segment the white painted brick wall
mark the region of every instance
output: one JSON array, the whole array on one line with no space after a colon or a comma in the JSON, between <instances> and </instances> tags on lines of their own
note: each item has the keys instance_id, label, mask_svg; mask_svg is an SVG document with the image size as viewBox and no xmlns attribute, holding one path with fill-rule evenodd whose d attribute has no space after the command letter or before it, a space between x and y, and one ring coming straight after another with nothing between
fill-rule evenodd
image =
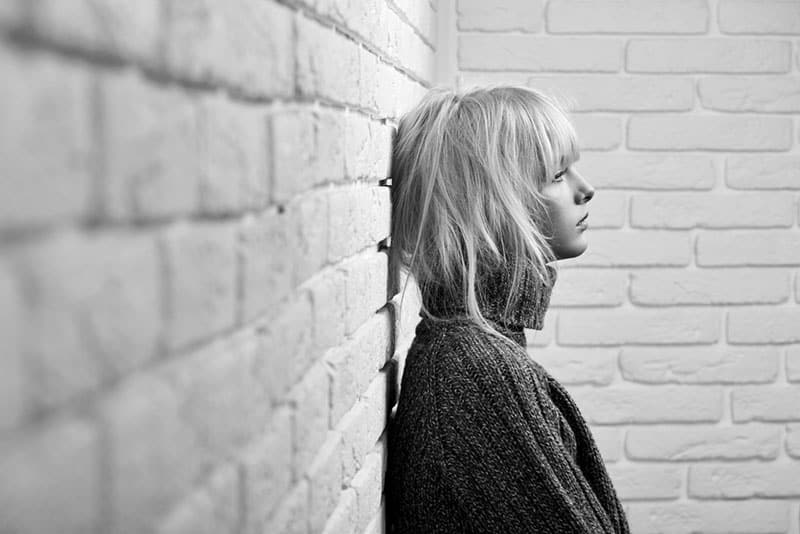
<instances>
[{"instance_id":1,"label":"white painted brick wall","mask_svg":"<svg viewBox=\"0 0 800 534\"><path fill-rule=\"evenodd\" d=\"M140 2L60 0L4 0L0 10L0 284L0 533L222 534L382 532L386 417L396 400L398 374L420 303L412 296L400 310L394 301L386 251L391 212L389 188L380 184L389 174L393 134L399 117L433 85L439 19L435 2L388 0L313 2L309 0L144 0Z\"/></svg>"},{"instance_id":2,"label":"white painted brick wall","mask_svg":"<svg viewBox=\"0 0 800 534\"><path fill-rule=\"evenodd\" d=\"M581 256L563 263L543 331L529 331L529 352L570 389L590 424L627 511L633 532L800 532L800 258L800 47L800 2L793 0L557 0L522 2L452 1L454 86L464 87L489 83L514 83L538 88L559 98L572 112L583 152L576 166L597 189L590 206L589 249Z\"/></svg>"}]
</instances>

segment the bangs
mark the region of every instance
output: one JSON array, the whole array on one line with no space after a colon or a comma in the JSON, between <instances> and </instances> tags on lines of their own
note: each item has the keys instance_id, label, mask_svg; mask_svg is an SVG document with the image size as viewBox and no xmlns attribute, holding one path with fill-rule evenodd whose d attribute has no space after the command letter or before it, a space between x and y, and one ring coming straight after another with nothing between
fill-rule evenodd
<instances>
[{"instance_id":1,"label":"bangs","mask_svg":"<svg viewBox=\"0 0 800 534\"><path fill-rule=\"evenodd\" d=\"M541 183L545 183L552 176L580 159L579 143L575 129L568 117L565 107L554 98L531 88L516 88L523 90L524 98L523 106L526 117L523 133L523 137L527 137L525 142L528 147L534 147L539 168L536 173Z\"/></svg>"},{"instance_id":2,"label":"bangs","mask_svg":"<svg viewBox=\"0 0 800 534\"><path fill-rule=\"evenodd\" d=\"M554 163L562 169L572 164L580 159L580 152L576 133L573 126L564 114L558 113L554 119L555 125L550 131L551 150L557 159Z\"/></svg>"},{"instance_id":3,"label":"bangs","mask_svg":"<svg viewBox=\"0 0 800 534\"><path fill-rule=\"evenodd\" d=\"M544 105L538 105L535 112L539 115L539 119L545 126L538 131L544 131L545 135L538 136L537 147L544 158L544 163L549 175L559 171L579 160L580 156L579 145L576 132L563 107L551 99L547 98Z\"/></svg>"}]
</instances>

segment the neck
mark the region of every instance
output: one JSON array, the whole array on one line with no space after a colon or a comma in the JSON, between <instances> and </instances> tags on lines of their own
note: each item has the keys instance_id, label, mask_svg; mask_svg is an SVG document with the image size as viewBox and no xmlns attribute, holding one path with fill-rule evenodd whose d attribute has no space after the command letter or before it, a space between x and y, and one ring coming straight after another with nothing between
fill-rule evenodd
<instances>
[{"instance_id":1,"label":"neck","mask_svg":"<svg viewBox=\"0 0 800 534\"><path fill-rule=\"evenodd\" d=\"M548 308L553 286L546 286L531 268L523 271L519 287L507 313L504 313L507 298L511 292L512 274L509 269L500 269L488 273L480 278L476 288L479 309L484 317L500 332L518 339L524 328L539 330L543 328L545 315ZM467 318L466 304L462 302L460 289L453 290L439 286L433 286L423 293L423 302L429 313L443 319ZM557 271L550 264L547 268L555 282Z\"/></svg>"}]
</instances>

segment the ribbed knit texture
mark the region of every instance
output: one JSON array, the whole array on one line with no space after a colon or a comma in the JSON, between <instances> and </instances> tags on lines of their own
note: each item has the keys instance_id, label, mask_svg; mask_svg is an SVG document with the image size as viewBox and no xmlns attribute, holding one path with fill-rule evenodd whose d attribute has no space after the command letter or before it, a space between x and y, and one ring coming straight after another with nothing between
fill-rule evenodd
<instances>
[{"instance_id":1,"label":"ribbed knit texture","mask_svg":"<svg viewBox=\"0 0 800 534\"><path fill-rule=\"evenodd\" d=\"M510 281L509 273L492 274L480 306L483 314L510 342L490 336L464 317L463 307L442 291L433 290L422 297L429 309L453 320L436 324L423 314L407 356L397 410L388 427L388 461L385 488L388 533L629 533L626 517L593 438L576 404L563 386L527 354L524 328L541 329L552 292L529 273L525 276L521 298L510 315L501 317Z\"/></svg>"}]
</instances>

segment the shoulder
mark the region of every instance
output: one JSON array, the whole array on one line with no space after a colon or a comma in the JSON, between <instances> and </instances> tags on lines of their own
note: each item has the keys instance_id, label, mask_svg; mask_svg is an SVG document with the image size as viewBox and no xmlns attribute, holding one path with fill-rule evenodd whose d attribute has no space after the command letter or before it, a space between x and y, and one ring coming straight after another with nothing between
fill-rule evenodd
<instances>
[{"instance_id":1,"label":"shoulder","mask_svg":"<svg viewBox=\"0 0 800 534\"><path fill-rule=\"evenodd\" d=\"M544 376L534 366L525 348L513 341L489 335L473 324L466 323L449 325L438 330L436 338L415 346L415 357L419 360L424 360L423 369L429 384L440 398L440 409L446 405L448 399L463 402L474 400L485 401L490 398L496 401L501 397L510 401L526 397L527 402L538 401L541 396L546 394L547 383Z\"/></svg>"}]
</instances>

